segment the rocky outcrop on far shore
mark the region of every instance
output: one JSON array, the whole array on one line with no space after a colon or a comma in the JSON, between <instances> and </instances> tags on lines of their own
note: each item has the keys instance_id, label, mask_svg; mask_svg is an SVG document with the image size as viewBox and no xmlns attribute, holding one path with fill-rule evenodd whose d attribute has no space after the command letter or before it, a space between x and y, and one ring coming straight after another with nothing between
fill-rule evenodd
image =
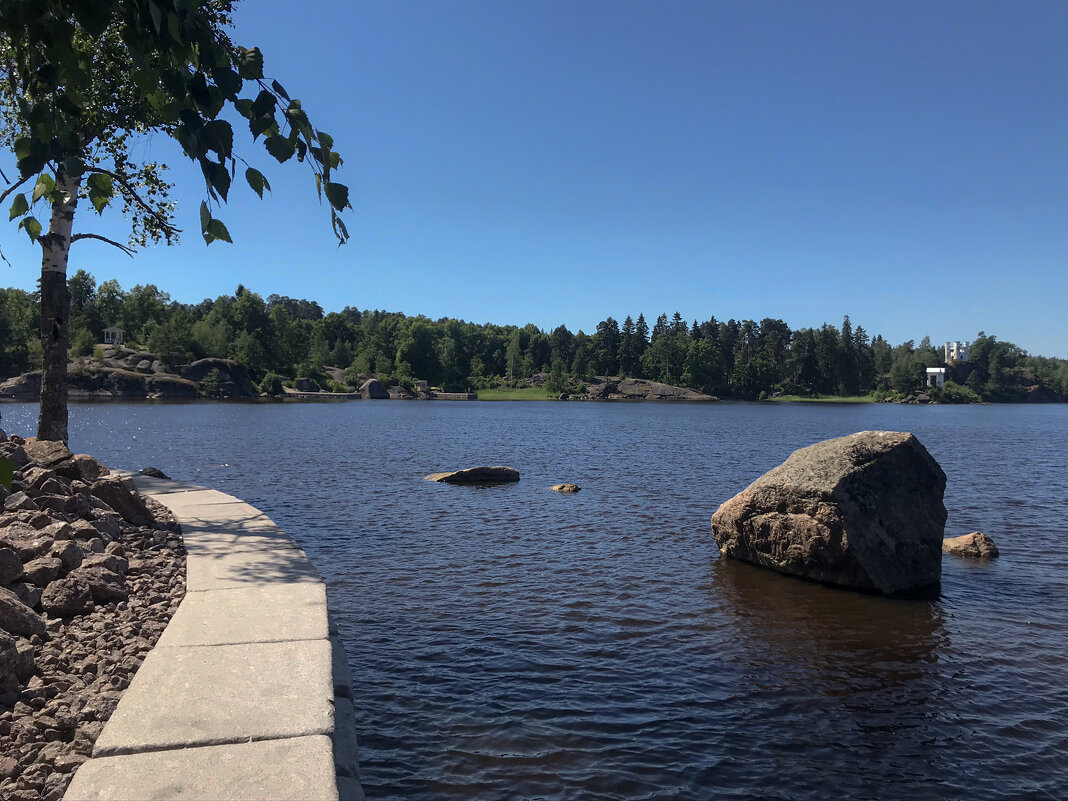
<instances>
[{"instance_id":1,"label":"rocky outcrop on far shore","mask_svg":"<svg viewBox=\"0 0 1068 801\"><path fill-rule=\"evenodd\" d=\"M70 397L76 399L110 398L184 400L196 398L201 383L215 371L219 382L211 390L224 398L252 398L258 395L245 365L229 359L207 358L190 363L180 369L180 375L168 372L162 360L155 354L121 348L102 351L101 361L84 357L68 365L68 381ZM39 398L41 386L41 372L34 371L0 382L0 397L34 402Z\"/></svg>"},{"instance_id":2,"label":"rocky outcrop on far shore","mask_svg":"<svg viewBox=\"0 0 1068 801\"><path fill-rule=\"evenodd\" d=\"M718 398L694 390L644 379L629 378L623 379L607 377L596 377L586 382L586 398L600 400L714 401Z\"/></svg>"},{"instance_id":3,"label":"rocky outcrop on far shore","mask_svg":"<svg viewBox=\"0 0 1068 801\"><path fill-rule=\"evenodd\" d=\"M761 477L739 494L722 504L711 520L713 536L724 555L793 575L847 588L893 596L929 595L937 591L940 581L943 532L947 514L942 500L947 478L937 463L911 433L868 431L822 442L794 452L784 463Z\"/></svg>"},{"instance_id":4,"label":"rocky outcrop on far shore","mask_svg":"<svg viewBox=\"0 0 1068 801\"><path fill-rule=\"evenodd\" d=\"M27 801L60 799L78 766L88 758L96 739L148 651L153 647L185 593L184 554L180 529L168 510L143 496L90 456L72 454L62 443L12 437L0 442L0 458L12 459L16 468L11 489L0 488L0 798Z\"/></svg>"}]
</instances>

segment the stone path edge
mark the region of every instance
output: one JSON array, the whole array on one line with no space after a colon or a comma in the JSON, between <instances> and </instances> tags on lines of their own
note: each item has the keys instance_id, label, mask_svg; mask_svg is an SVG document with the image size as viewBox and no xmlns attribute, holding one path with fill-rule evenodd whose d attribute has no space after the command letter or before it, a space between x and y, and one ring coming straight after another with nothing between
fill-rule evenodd
<instances>
[{"instance_id":1,"label":"stone path edge","mask_svg":"<svg viewBox=\"0 0 1068 801\"><path fill-rule=\"evenodd\" d=\"M299 545L261 511L232 496L183 482L126 474L142 493L169 508L183 528L187 551L187 593L167 628L136 674L94 746L92 758L78 768L63 801L102 801L106 799L261 801L272 799L362 801L356 741L353 683L344 649L329 618L324 583Z\"/></svg>"}]
</instances>

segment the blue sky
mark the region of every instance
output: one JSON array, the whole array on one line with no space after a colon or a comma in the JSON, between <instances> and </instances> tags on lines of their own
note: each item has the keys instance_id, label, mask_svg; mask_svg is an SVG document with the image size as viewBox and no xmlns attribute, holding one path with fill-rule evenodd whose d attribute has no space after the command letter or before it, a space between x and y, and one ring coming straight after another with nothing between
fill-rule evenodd
<instances>
[{"instance_id":1,"label":"blue sky","mask_svg":"<svg viewBox=\"0 0 1068 801\"><path fill-rule=\"evenodd\" d=\"M204 246L196 221L204 183L163 136L138 146L146 156L170 163L184 236L180 247L148 249L131 260L101 243L78 242L70 265L123 284L154 283L184 302L233 291L240 281L259 292L314 298L330 311L347 305L496 322L591 330L605 317L680 311L686 319L781 317L795 327L841 322L842 315L889 339L971 339L980 328L1040 354L1068 356L1068 47L1068 5L1063 2L554 2L455 0L384 2L247 0L237 8L234 40L263 49L268 71L297 97L347 160L339 177L352 188L351 243L337 250L308 171L298 164L277 165L246 137L243 152L266 173L275 191L262 203L242 184L220 212L236 243ZM0 231L0 244L13 267L0 263L0 285L32 288L40 258L11 226ZM121 220L101 220L82 207L75 228L122 236Z\"/></svg>"}]
</instances>

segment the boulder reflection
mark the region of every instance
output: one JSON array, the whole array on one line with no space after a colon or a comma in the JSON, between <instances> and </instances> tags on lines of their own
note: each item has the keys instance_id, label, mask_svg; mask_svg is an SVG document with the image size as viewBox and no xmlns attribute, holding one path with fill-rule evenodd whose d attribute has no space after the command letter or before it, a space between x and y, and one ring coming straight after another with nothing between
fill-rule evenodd
<instances>
[{"instance_id":1,"label":"boulder reflection","mask_svg":"<svg viewBox=\"0 0 1068 801\"><path fill-rule=\"evenodd\" d=\"M790 577L720 556L713 561L709 591L718 616L736 628L734 639L749 657L753 667L780 668L794 681L800 673L816 693L832 696L847 696L860 689L887 689L907 683L922 695L936 688L938 654L950 646L942 608L938 602L895 600L836 589ZM774 671L765 678L773 679Z\"/></svg>"}]
</instances>

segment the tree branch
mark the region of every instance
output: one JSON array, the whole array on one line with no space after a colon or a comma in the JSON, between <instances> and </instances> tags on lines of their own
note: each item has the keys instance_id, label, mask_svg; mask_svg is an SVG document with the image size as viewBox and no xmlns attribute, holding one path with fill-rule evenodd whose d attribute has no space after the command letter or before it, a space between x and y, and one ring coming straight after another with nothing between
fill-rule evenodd
<instances>
[{"instance_id":1,"label":"tree branch","mask_svg":"<svg viewBox=\"0 0 1068 801\"><path fill-rule=\"evenodd\" d=\"M0 204L13 192L25 183L31 176L27 176L22 178L16 183L6 189L0 196Z\"/></svg>"},{"instance_id":2,"label":"tree branch","mask_svg":"<svg viewBox=\"0 0 1068 801\"><path fill-rule=\"evenodd\" d=\"M166 218L144 201L133 187L126 179L112 171L98 167L85 166L85 171L107 175L120 184L128 194L140 207L155 219L165 229L171 233L181 233L181 230L166 220Z\"/></svg>"},{"instance_id":3,"label":"tree branch","mask_svg":"<svg viewBox=\"0 0 1068 801\"><path fill-rule=\"evenodd\" d=\"M110 239L100 235L89 233L81 233L71 236L71 244L78 240L87 239L93 239L105 242L121 250L132 258L136 251L129 247L116 242Z\"/></svg>"}]
</instances>

